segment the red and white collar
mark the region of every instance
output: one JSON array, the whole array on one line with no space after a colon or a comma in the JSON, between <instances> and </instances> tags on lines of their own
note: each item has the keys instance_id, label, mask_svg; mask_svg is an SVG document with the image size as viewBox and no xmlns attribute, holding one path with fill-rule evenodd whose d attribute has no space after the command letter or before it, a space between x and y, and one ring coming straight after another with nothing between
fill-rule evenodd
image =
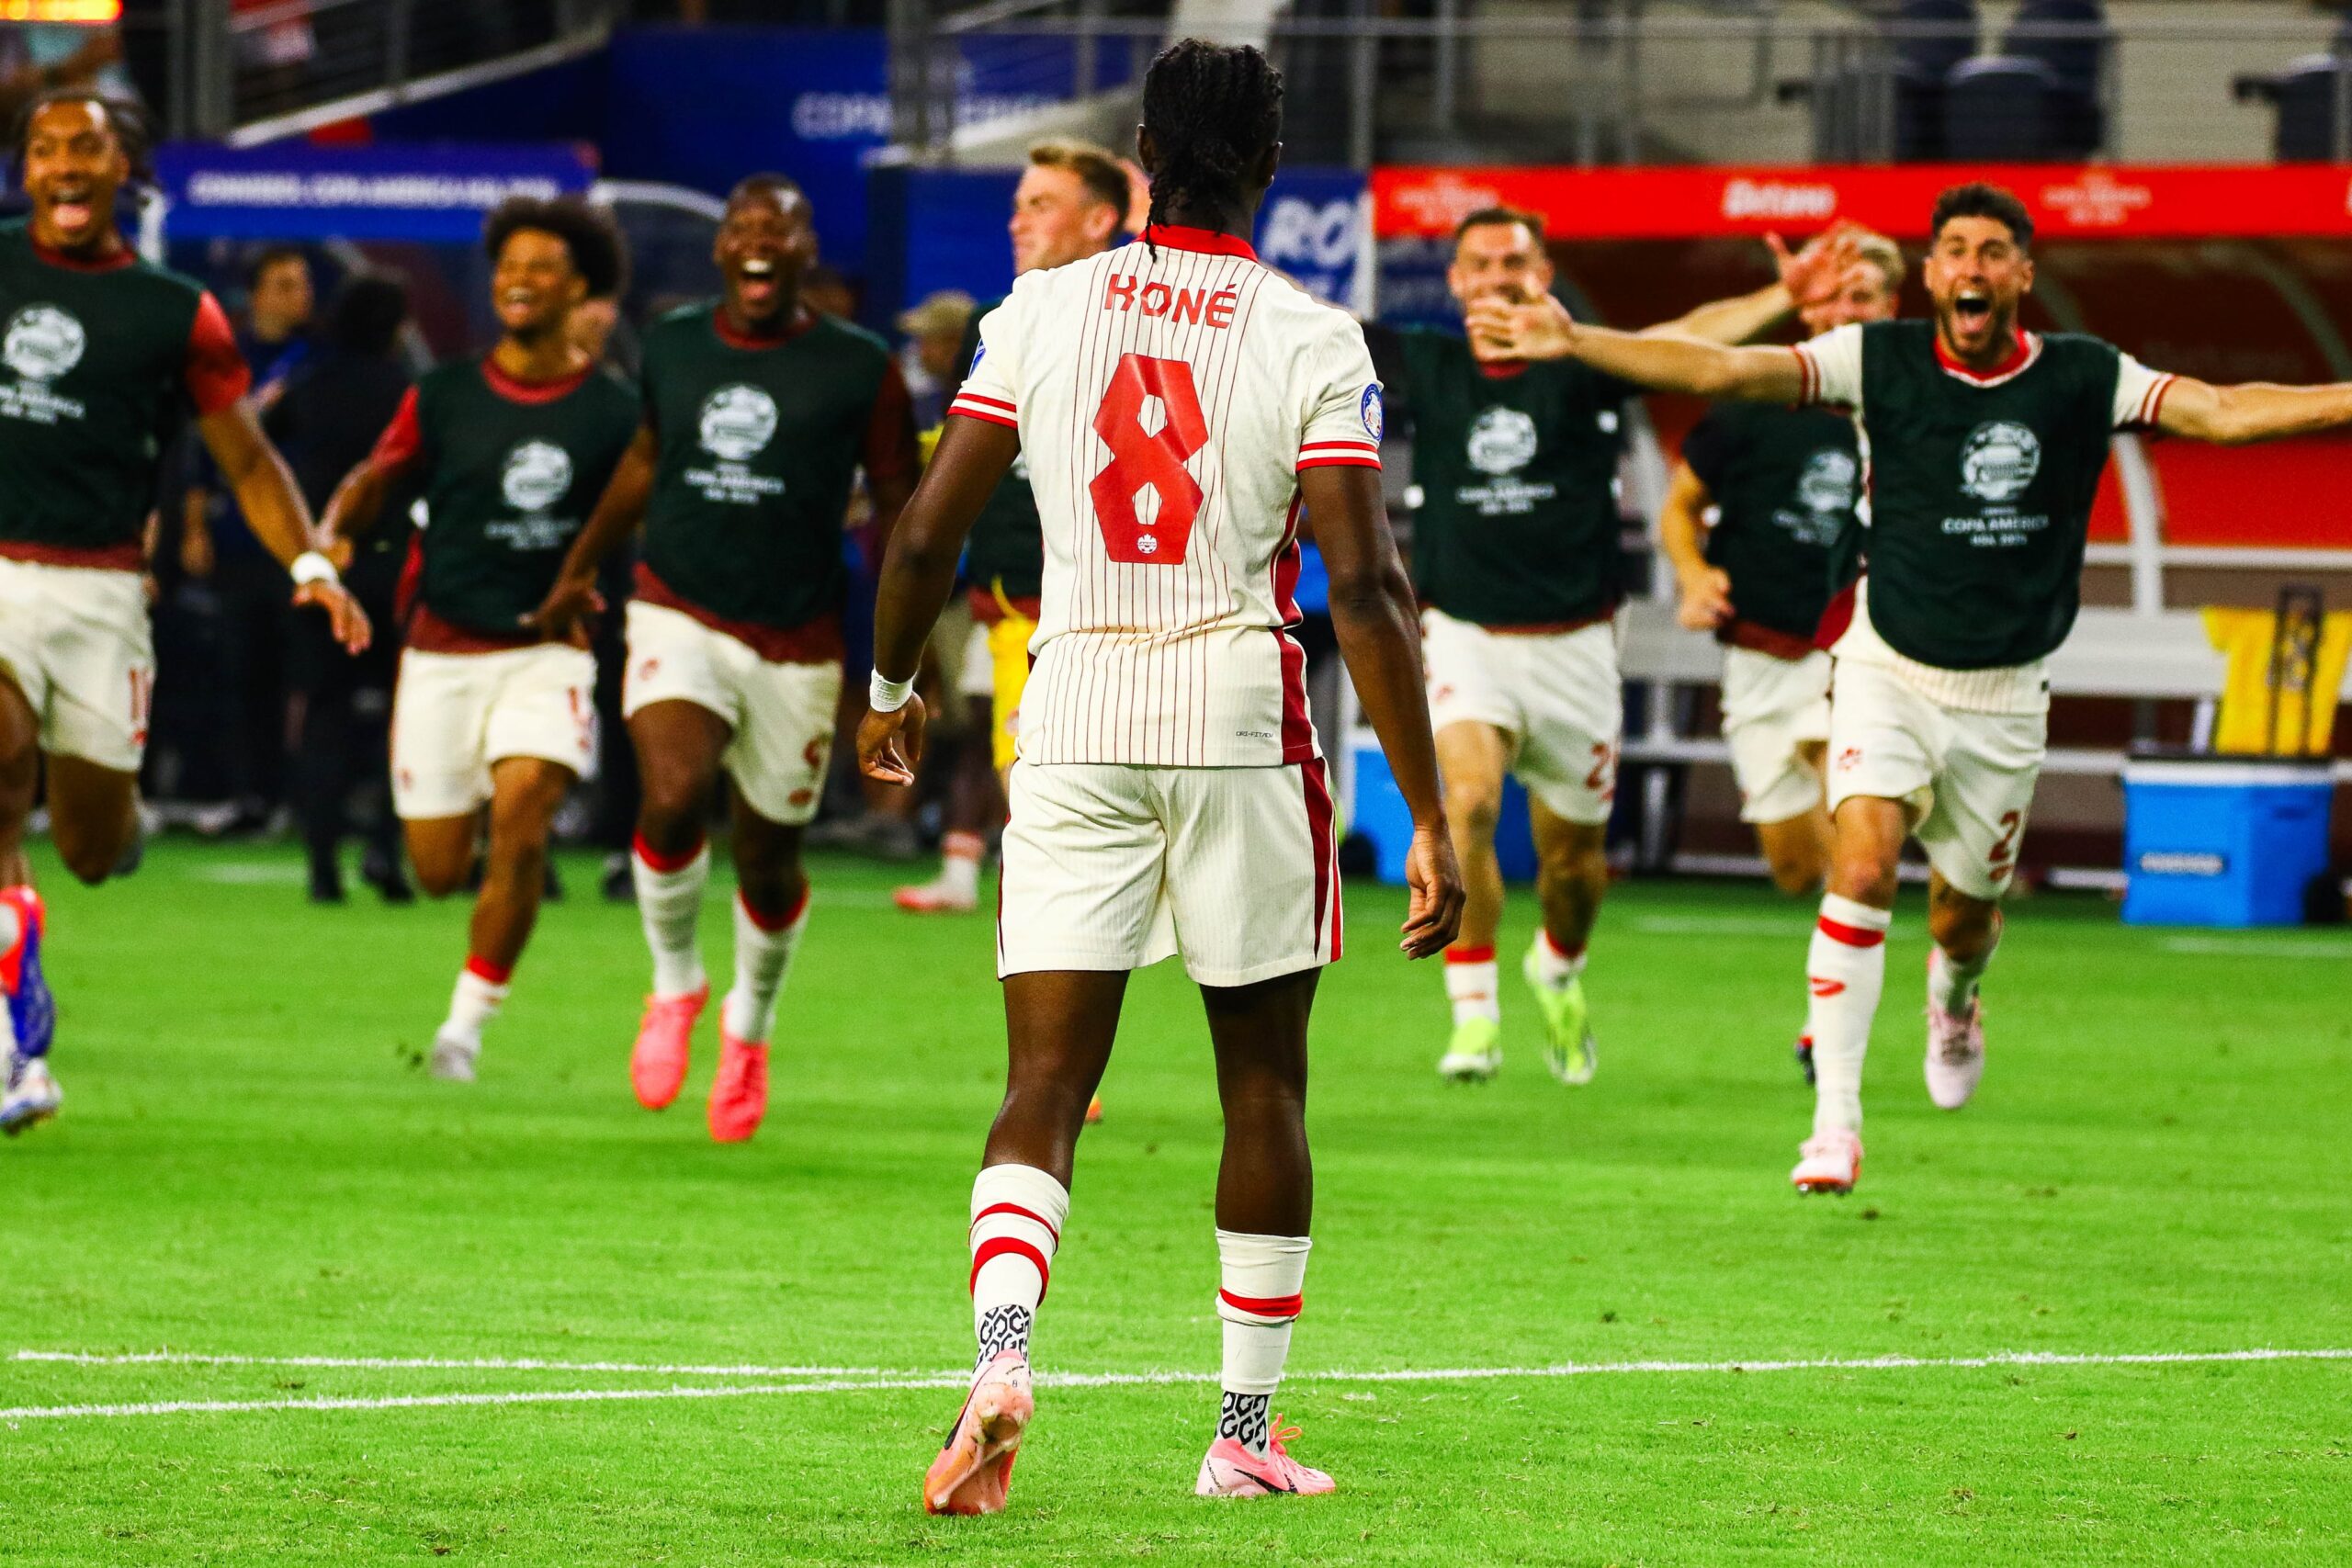
<instances>
[{"instance_id":1,"label":"red and white collar","mask_svg":"<svg viewBox=\"0 0 2352 1568\"><path fill-rule=\"evenodd\" d=\"M1255 262L1259 259L1253 246L1240 237L1216 231L1194 227L1154 223L1148 224L1140 239L1147 243L1170 249L1204 254L1237 256Z\"/></svg>"},{"instance_id":2,"label":"red and white collar","mask_svg":"<svg viewBox=\"0 0 2352 1568\"><path fill-rule=\"evenodd\" d=\"M2041 336L2018 328L2011 353L1997 366L1988 371L1978 371L1951 355L1939 332L1935 335L1934 344L1937 361L1948 374L1977 387L1996 386L2013 378L2033 365L2041 352L2043 341Z\"/></svg>"}]
</instances>

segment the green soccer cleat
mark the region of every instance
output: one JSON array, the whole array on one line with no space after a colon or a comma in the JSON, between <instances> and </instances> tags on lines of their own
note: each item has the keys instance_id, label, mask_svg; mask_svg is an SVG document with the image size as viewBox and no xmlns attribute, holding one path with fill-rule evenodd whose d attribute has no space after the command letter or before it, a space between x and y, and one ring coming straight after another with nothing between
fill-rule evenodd
<instances>
[{"instance_id":1,"label":"green soccer cleat","mask_svg":"<svg viewBox=\"0 0 2352 1568\"><path fill-rule=\"evenodd\" d=\"M1455 1024L1447 1050L1437 1067L1442 1078L1456 1082L1482 1082L1493 1078L1499 1067L1501 1056L1499 1022L1491 1019L1473 1016Z\"/></svg>"},{"instance_id":2,"label":"green soccer cleat","mask_svg":"<svg viewBox=\"0 0 2352 1568\"><path fill-rule=\"evenodd\" d=\"M1571 977L1563 987L1552 987L1540 976L1538 947L1532 946L1521 969L1544 1018L1547 1032L1544 1061L1554 1077L1566 1085L1579 1086L1591 1082L1597 1070L1597 1047L1589 1024L1588 1006L1579 976Z\"/></svg>"}]
</instances>

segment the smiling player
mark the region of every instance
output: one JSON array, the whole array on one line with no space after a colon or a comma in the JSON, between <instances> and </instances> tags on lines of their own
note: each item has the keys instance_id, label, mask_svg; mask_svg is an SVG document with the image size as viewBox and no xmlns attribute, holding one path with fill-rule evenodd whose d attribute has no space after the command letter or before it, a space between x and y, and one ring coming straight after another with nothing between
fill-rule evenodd
<instances>
[{"instance_id":1,"label":"smiling player","mask_svg":"<svg viewBox=\"0 0 2352 1568\"><path fill-rule=\"evenodd\" d=\"M346 538L372 526L395 479L421 469L429 525L417 536L422 575L398 678L391 739L392 795L420 884L436 898L466 886L487 811L488 846L464 964L429 1059L436 1077L472 1080L484 1027L499 1010L540 907L553 817L570 786L593 765L594 659L584 648L546 638L524 619L539 605L583 520L637 433L637 402L628 389L570 340L569 315L585 300L616 291L624 265L622 241L609 219L578 199L512 198L490 214L484 231L502 337L491 352L433 370L408 393L371 456L349 475L327 506L325 526Z\"/></svg>"},{"instance_id":2,"label":"smiling player","mask_svg":"<svg viewBox=\"0 0 2352 1568\"><path fill-rule=\"evenodd\" d=\"M1835 659L1829 743L1834 852L1807 970L1818 1106L1791 1180L1799 1190L1850 1190L1861 1163L1860 1080L1879 997L1901 844L1916 834L1931 863L1926 1082L1936 1105L1957 1110L1973 1095L1984 1063L1978 983L1992 957L2046 742L2047 661L2074 624L2091 507L2115 430L2144 426L2218 444L2247 442L2352 424L2352 386L2216 385L2152 371L2109 344L2080 334L2029 334L2017 318L2034 278L2031 216L2012 193L1976 183L1944 191L1934 209L1924 274L1934 320L1848 324L1798 347L1728 348L1681 338L1639 338L1574 323L1555 300L1476 310L1471 330L1494 351L1576 359L1647 387L1717 398L1840 406L1855 412L1868 465L1868 501L1858 521L1868 559Z\"/></svg>"},{"instance_id":3,"label":"smiling player","mask_svg":"<svg viewBox=\"0 0 2352 1568\"><path fill-rule=\"evenodd\" d=\"M692 1031L709 997L695 932L709 863L705 829L720 773L731 779L736 871L735 982L721 1012L721 1056L707 1108L710 1134L723 1143L751 1138L766 1109L768 1039L790 961L806 924L808 890L800 845L822 785L840 698L846 574L842 523L861 467L885 537L911 488L917 466L908 389L880 340L804 304L800 284L817 252L809 205L797 185L778 175L750 176L731 193L714 246L723 298L678 310L649 329L643 341L642 426L536 618L551 635L567 634L595 606L597 564L643 518L644 551L628 612L624 705L643 782L633 870L654 981L630 1063L639 1102L657 1111L676 1099L687 1071Z\"/></svg>"},{"instance_id":4,"label":"smiling player","mask_svg":"<svg viewBox=\"0 0 2352 1568\"><path fill-rule=\"evenodd\" d=\"M46 1064L55 1019L40 961L46 913L31 885L22 839L44 771L54 848L71 874L92 885L128 868L137 848L136 787L154 676L140 536L155 498L159 453L189 415L256 536L292 574L294 603L323 608L339 640L356 652L369 637L366 616L311 544L311 520L289 473L244 400L250 378L222 309L198 283L140 260L118 228L116 197L127 181L145 175L146 137L134 110L82 89L40 96L21 118L16 145L30 220L0 227L0 982L7 1032L0 1041L0 1127L12 1134L57 1111L62 1097Z\"/></svg>"}]
</instances>

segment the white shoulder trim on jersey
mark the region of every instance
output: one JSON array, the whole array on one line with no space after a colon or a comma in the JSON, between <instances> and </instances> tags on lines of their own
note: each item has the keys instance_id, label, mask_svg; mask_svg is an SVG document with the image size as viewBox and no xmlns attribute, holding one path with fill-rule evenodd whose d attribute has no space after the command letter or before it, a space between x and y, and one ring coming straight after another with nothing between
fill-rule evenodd
<instances>
[{"instance_id":1,"label":"white shoulder trim on jersey","mask_svg":"<svg viewBox=\"0 0 2352 1568\"><path fill-rule=\"evenodd\" d=\"M1367 441L1339 439L1326 439L1304 443L1301 446L1296 466L1298 470L1325 466L1357 466L1379 469L1382 466L1377 444Z\"/></svg>"},{"instance_id":2,"label":"white shoulder trim on jersey","mask_svg":"<svg viewBox=\"0 0 2352 1568\"><path fill-rule=\"evenodd\" d=\"M2174 373L2163 373L2156 377L2143 394L2130 423L2132 427L2153 427L2156 425L2164 400L2170 388L2178 378Z\"/></svg>"}]
</instances>

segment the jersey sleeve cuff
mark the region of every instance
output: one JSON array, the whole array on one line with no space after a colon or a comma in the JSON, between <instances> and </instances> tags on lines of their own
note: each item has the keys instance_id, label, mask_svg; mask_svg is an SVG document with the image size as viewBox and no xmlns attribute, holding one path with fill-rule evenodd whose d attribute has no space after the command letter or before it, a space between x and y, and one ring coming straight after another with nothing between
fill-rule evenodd
<instances>
[{"instance_id":1,"label":"jersey sleeve cuff","mask_svg":"<svg viewBox=\"0 0 2352 1568\"><path fill-rule=\"evenodd\" d=\"M2166 373L2156 377L2143 393L2130 423L2132 427L2153 427L2157 424L2163 402L2172 385L2177 378L2176 374Z\"/></svg>"},{"instance_id":2,"label":"jersey sleeve cuff","mask_svg":"<svg viewBox=\"0 0 2352 1568\"><path fill-rule=\"evenodd\" d=\"M949 413L979 420L1011 428L1018 428L1017 410L1012 403L967 390L959 393L950 405Z\"/></svg>"},{"instance_id":3,"label":"jersey sleeve cuff","mask_svg":"<svg viewBox=\"0 0 2352 1568\"><path fill-rule=\"evenodd\" d=\"M1363 467L1378 469L1382 467L1378 446L1369 442L1346 440L1307 442L1302 446L1295 467L1300 471L1317 467L1342 466Z\"/></svg>"},{"instance_id":4,"label":"jersey sleeve cuff","mask_svg":"<svg viewBox=\"0 0 2352 1568\"><path fill-rule=\"evenodd\" d=\"M1801 387L1797 401L1800 406L1812 406L1819 400L1821 386L1820 373L1811 355L1804 345L1793 345L1791 350L1795 355L1800 368Z\"/></svg>"}]
</instances>

